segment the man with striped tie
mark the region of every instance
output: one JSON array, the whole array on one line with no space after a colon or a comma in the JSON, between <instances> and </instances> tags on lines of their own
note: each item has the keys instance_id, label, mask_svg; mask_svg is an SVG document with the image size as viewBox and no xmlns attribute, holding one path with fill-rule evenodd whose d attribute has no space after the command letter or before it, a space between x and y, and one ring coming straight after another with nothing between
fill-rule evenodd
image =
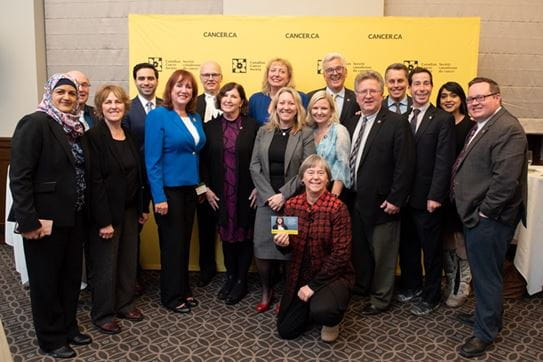
<instances>
[{"instance_id":1,"label":"man with striped tie","mask_svg":"<svg viewBox=\"0 0 543 362\"><path fill-rule=\"evenodd\" d=\"M361 295L370 295L370 302L362 308L362 315L372 315L384 312L389 308L393 295L396 263L398 254L400 231L400 210L406 203L411 188L415 165L415 149L413 137L408 124L403 117L382 106L384 83L382 76L374 71L366 71L357 75L355 82L356 98L361 110L361 115L353 117L345 123L352 140L350 159L350 165L353 184L348 200L352 221L352 255L356 278L354 293Z\"/></svg>"}]
</instances>

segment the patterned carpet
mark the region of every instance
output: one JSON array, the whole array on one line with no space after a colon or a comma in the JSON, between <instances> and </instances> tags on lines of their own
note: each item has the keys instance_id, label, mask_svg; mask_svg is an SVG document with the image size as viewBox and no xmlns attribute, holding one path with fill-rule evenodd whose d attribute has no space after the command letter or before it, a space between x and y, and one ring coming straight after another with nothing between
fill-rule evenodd
<instances>
[{"instance_id":1,"label":"patterned carpet","mask_svg":"<svg viewBox=\"0 0 543 362\"><path fill-rule=\"evenodd\" d=\"M364 302L363 298L354 298L342 326L340 337L333 345L320 342L320 327L316 326L294 341L281 341L276 334L274 313L255 314L254 308L259 296L258 276L251 274L250 294L236 306L227 306L214 298L223 280L220 274L207 288L194 288L195 295L201 303L190 315L177 315L159 306L157 272L144 272L146 293L136 303L146 316L145 321L134 323L122 320L123 332L113 336L101 334L94 329L89 318L89 294L83 291L78 317L82 331L91 335L94 341L90 346L76 347L78 361L263 361L340 361L461 360L455 351L471 333L471 329L453 319L458 310L442 307L429 317L414 317L409 312L409 306L397 304L387 313L372 317L363 317L357 314ZM1 244L0 249L0 314L14 361L54 361L39 353L33 330L28 293L19 283L19 278L15 271L11 247ZM543 298L541 294L535 297L506 302L504 327L497 341L481 360L517 360L530 361L543 360ZM472 299L458 311L469 312L473 306ZM196 281L197 275L193 274L191 280Z\"/></svg>"}]
</instances>

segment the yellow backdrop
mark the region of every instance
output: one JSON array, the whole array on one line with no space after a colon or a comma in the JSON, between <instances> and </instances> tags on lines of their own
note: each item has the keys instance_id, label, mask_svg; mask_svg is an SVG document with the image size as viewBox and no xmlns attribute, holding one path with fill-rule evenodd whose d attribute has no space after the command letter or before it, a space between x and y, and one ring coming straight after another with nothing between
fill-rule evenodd
<instances>
[{"instance_id":1,"label":"yellow backdrop","mask_svg":"<svg viewBox=\"0 0 543 362\"><path fill-rule=\"evenodd\" d=\"M129 56L130 72L135 63L148 62L155 64L161 73L157 94L162 94L164 85L173 71L182 68L192 71L197 77L200 64L208 60L215 60L221 65L224 76L223 82L235 81L242 84L249 95L260 90L265 66L269 59L279 57L288 59L293 65L296 88L306 92L322 87L324 83L321 71L321 59L327 52L340 52L347 58L348 66L347 88L351 88L356 74L361 71L371 69L381 72L391 63L399 62L404 63L409 67L422 66L431 70L434 77L434 91L446 81L454 80L465 86L477 73L480 22L480 18L422 18L400 17L285 17L140 15L130 14L129 19ZM152 219L143 231L143 266L147 268L160 268L156 227ZM190 269L197 269L197 231L194 227ZM130 93L133 98L138 92L130 81Z\"/></svg>"}]
</instances>

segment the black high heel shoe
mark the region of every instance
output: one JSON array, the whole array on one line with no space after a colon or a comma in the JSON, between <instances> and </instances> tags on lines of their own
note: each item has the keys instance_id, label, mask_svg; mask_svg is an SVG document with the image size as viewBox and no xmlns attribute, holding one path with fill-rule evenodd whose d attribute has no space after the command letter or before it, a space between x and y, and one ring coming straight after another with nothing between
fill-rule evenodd
<instances>
[{"instance_id":1,"label":"black high heel shoe","mask_svg":"<svg viewBox=\"0 0 543 362\"><path fill-rule=\"evenodd\" d=\"M218 293L217 298L220 300L225 300L231 292L234 286L235 282L235 281L232 275L226 275L224 282L221 288Z\"/></svg>"},{"instance_id":2,"label":"black high heel shoe","mask_svg":"<svg viewBox=\"0 0 543 362\"><path fill-rule=\"evenodd\" d=\"M229 305L233 305L238 303L240 301L246 296L247 292L247 286L246 282L241 282L243 281L238 280L235 284L228 296L226 297L225 304Z\"/></svg>"}]
</instances>

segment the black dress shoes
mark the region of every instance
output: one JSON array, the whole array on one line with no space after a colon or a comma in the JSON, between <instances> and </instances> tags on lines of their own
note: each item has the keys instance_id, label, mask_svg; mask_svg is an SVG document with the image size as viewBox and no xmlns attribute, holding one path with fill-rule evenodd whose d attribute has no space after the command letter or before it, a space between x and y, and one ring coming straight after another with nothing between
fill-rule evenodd
<instances>
[{"instance_id":1,"label":"black dress shoes","mask_svg":"<svg viewBox=\"0 0 543 362\"><path fill-rule=\"evenodd\" d=\"M245 297L247 293L247 287L246 283L239 280L238 280L233 287L228 295L225 300L225 304L228 305L235 305Z\"/></svg>"},{"instance_id":2,"label":"black dress shoes","mask_svg":"<svg viewBox=\"0 0 543 362\"><path fill-rule=\"evenodd\" d=\"M87 345L91 343L92 343L92 338L88 335L80 333L75 336L69 339L69 344L81 346L82 345Z\"/></svg>"},{"instance_id":3,"label":"black dress shoes","mask_svg":"<svg viewBox=\"0 0 543 362\"><path fill-rule=\"evenodd\" d=\"M383 309L375 307L373 304L369 303L362 308L361 313L363 315L369 316L372 315L376 315L384 312L387 311L387 308Z\"/></svg>"},{"instance_id":4,"label":"black dress shoes","mask_svg":"<svg viewBox=\"0 0 543 362\"><path fill-rule=\"evenodd\" d=\"M458 352L462 356L467 358L471 358L483 355L488 348L491 344L491 342L485 342L474 336L472 336L461 346Z\"/></svg>"},{"instance_id":5,"label":"black dress shoes","mask_svg":"<svg viewBox=\"0 0 543 362\"><path fill-rule=\"evenodd\" d=\"M460 322L467 325L472 327L474 326L475 318L473 313L460 313L456 315L455 319Z\"/></svg>"},{"instance_id":6,"label":"black dress shoes","mask_svg":"<svg viewBox=\"0 0 543 362\"><path fill-rule=\"evenodd\" d=\"M76 353L70 346L66 345L50 351L48 351L42 350L42 352L54 358L72 358L76 356Z\"/></svg>"}]
</instances>

